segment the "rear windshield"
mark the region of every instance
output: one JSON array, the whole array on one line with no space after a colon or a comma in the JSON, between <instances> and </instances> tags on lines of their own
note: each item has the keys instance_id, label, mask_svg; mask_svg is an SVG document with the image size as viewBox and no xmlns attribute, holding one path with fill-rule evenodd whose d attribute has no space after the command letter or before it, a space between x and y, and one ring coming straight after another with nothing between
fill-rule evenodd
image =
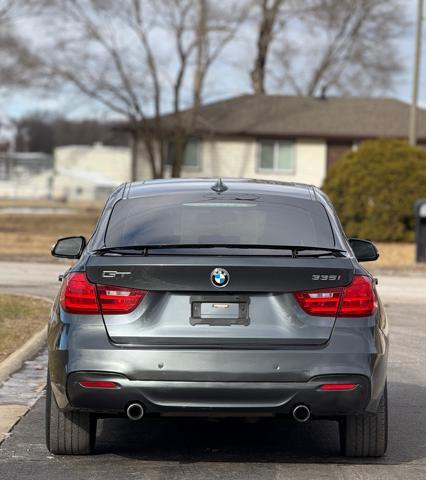
<instances>
[{"instance_id":1,"label":"rear windshield","mask_svg":"<svg viewBox=\"0 0 426 480\"><path fill-rule=\"evenodd\" d=\"M105 243L107 247L137 246L166 244L171 245L194 244L243 245L306 246L334 248L334 237L326 211L319 202L303 199L266 195L214 195L189 192L184 194L167 194L129 199L118 202L114 208L106 232Z\"/></svg>"}]
</instances>

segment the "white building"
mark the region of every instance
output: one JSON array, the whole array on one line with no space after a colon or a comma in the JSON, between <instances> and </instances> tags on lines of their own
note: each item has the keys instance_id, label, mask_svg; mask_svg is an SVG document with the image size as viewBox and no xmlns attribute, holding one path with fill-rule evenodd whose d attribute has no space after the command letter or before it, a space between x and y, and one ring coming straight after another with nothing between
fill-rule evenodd
<instances>
[{"instance_id":1,"label":"white building","mask_svg":"<svg viewBox=\"0 0 426 480\"><path fill-rule=\"evenodd\" d=\"M0 154L0 197L5 198L49 198L52 196L53 174L53 157L47 154L38 152L8 152Z\"/></svg>"},{"instance_id":2,"label":"white building","mask_svg":"<svg viewBox=\"0 0 426 480\"><path fill-rule=\"evenodd\" d=\"M130 180L131 164L129 148L105 146L101 144L96 144L92 146L82 146L76 145L57 147L54 152L54 198L76 201L104 200L113 189L120 184Z\"/></svg>"},{"instance_id":3,"label":"white building","mask_svg":"<svg viewBox=\"0 0 426 480\"><path fill-rule=\"evenodd\" d=\"M17 132L17 128L14 122L13 122L5 116L0 115L0 152L13 152L15 149L16 140Z\"/></svg>"}]
</instances>

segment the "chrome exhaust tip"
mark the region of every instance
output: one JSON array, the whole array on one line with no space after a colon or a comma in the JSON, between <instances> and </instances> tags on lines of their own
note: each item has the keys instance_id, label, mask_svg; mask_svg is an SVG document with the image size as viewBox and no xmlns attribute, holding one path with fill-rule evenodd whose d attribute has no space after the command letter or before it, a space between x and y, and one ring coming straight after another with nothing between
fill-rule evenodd
<instances>
[{"instance_id":1,"label":"chrome exhaust tip","mask_svg":"<svg viewBox=\"0 0 426 480\"><path fill-rule=\"evenodd\" d=\"M127 408L126 412L127 416L130 420L137 421L141 419L144 415L144 409L140 403L131 403Z\"/></svg>"},{"instance_id":2,"label":"chrome exhaust tip","mask_svg":"<svg viewBox=\"0 0 426 480\"><path fill-rule=\"evenodd\" d=\"M295 406L292 412L293 418L297 421L301 423L307 422L309 419L311 415L310 409L306 405L302 404Z\"/></svg>"}]
</instances>

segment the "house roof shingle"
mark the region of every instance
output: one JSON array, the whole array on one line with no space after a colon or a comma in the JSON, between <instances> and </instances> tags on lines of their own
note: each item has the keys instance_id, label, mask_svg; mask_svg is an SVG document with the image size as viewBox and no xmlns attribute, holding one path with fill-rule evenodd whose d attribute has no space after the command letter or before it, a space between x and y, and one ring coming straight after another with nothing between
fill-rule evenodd
<instances>
[{"instance_id":1,"label":"house roof shingle","mask_svg":"<svg viewBox=\"0 0 426 480\"><path fill-rule=\"evenodd\" d=\"M196 120L196 133L206 135L245 136L298 137L357 139L380 137L395 137L404 138L408 136L409 105L399 100L388 98L336 97L321 98L271 95L244 95L202 106ZM418 108L418 140L426 140L426 110ZM174 115L170 114L163 117L166 127L173 129ZM184 119L190 120L190 110L182 113Z\"/></svg>"}]
</instances>

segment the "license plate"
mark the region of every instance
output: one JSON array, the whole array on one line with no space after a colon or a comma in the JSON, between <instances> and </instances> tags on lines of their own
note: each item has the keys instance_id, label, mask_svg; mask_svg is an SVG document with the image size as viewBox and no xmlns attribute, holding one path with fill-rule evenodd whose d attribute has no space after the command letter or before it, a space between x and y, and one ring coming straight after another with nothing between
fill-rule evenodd
<instances>
[{"instance_id":1,"label":"license plate","mask_svg":"<svg viewBox=\"0 0 426 480\"><path fill-rule=\"evenodd\" d=\"M222 317L231 318L239 318L239 303L207 303L203 302L201 305L201 318L224 318Z\"/></svg>"},{"instance_id":2,"label":"license plate","mask_svg":"<svg viewBox=\"0 0 426 480\"><path fill-rule=\"evenodd\" d=\"M201 296L191 297L191 313L190 322L193 326L202 324L209 325L225 326L234 325L249 325L249 317L248 310L249 300L247 297L233 296L223 296L210 298Z\"/></svg>"}]
</instances>

